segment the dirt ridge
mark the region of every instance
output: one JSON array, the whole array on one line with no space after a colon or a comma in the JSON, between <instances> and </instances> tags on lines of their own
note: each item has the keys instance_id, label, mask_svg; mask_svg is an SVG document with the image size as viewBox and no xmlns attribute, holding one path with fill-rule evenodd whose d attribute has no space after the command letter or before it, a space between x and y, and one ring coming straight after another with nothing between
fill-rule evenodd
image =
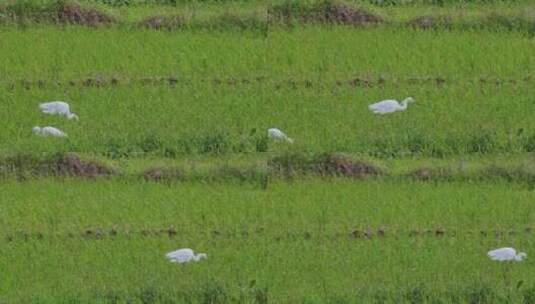
<instances>
[{"instance_id":1,"label":"dirt ridge","mask_svg":"<svg viewBox=\"0 0 535 304\"><path fill-rule=\"evenodd\" d=\"M115 170L103 164L93 161L83 160L77 154L71 153L60 154L62 153L50 157L38 158L28 155L19 155L7 158L0 161L0 177L5 177L14 176L21 180L25 180L31 177L44 177L48 176L67 177L89 178L91 179L111 176L117 173Z\"/></svg>"},{"instance_id":2,"label":"dirt ridge","mask_svg":"<svg viewBox=\"0 0 535 304\"><path fill-rule=\"evenodd\" d=\"M300 88L311 89L325 84L326 83L308 79L271 79L261 76L245 78L241 77L221 77L194 79L171 75L169 76L159 76L136 78L131 78L115 76L107 76L89 77L80 79L54 80L30 80L24 79L11 81L7 80L0 80L0 84L9 89L22 88L26 89L54 87L77 87L100 88L135 85L150 86L158 86L163 85L174 86L182 84L189 84L197 81L203 83L209 83L221 86L242 86L264 84L273 86L277 89L283 88L302 89ZM328 84L340 87L344 86L369 88L391 84L426 85L432 85L441 86L448 84L489 85L494 86L532 84L535 77L528 75L520 78L508 78L483 76L460 80L447 78L443 76L416 76L401 78L389 78L382 76L359 76L346 79L342 79L331 81Z\"/></svg>"},{"instance_id":3,"label":"dirt ridge","mask_svg":"<svg viewBox=\"0 0 535 304\"><path fill-rule=\"evenodd\" d=\"M486 227L479 229L453 229L441 227L413 228L394 228L383 226L376 228L371 227L354 229L343 232L335 232L327 234L317 234L304 230L287 231L286 233L276 232L270 233L261 227L251 230L228 230L212 229L209 234L213 239L226 238L247 238L262 235L270 235L274 240L279 241L283 239L295 240L300 239L308 240L318 238L361 240L398 238L402 237L417 238L427 237L434 238L449 238L461 235L472 237L491 238L500 239L533 234L533 227L510 229L495 229ZM59 233L45 233L37 231L23 230L5 232L0 236L5 242L24 241L37 241L55 238L79 238L87 240L94 240L111 239L119 237L132 237L155 238L166 237L172 239L186 233L177 229L173 226L158 228L146 228L140 229L114 227L93 227Z\"/></svg>"}]
</instances>

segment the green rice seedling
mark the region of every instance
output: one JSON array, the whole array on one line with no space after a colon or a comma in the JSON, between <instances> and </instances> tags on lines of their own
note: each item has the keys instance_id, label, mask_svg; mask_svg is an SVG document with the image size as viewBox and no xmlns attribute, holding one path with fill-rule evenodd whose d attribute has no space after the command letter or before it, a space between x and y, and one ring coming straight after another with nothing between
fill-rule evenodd
<instances>
[{"instance_id":1,"label":"green rice seedling","mask_svg":"<svg viewBox=\"0 0 535 304\"><path fill-rule=\"evenodd\" d=\"M533 114L532 73L535 66L529 2L499 3L435 1L431 15L429 1L395 2L273 1L94 1L81 3L36 0L0 4L0 122L0 274L0 303L498 303L533 303L534 265L530 260L506 266L491 262L485 253L494 247L513 246L531 254L535 249L532 236L535 211L533 204ZM387 98L402 99L409 95L417 101L405 111L381 117L370 112L367 105ZM76 122L40 113L38 103L51 100L66 100L81 119ZM209 254L206 260L184 265L169 263L164 254L186 246ZM30 132L34 125L52 125L68 132L68 138L39 138ZM292 144L273 141L267 135L267 128L280 128L296 141Z\"/></svg>"},{"instance_id":2,"label":"green rice seedling","mask_svg":"<svg viewBox=\"0 0 535 304\"><path fill-rule=\"evenodd\" d=\"M265 86L253 87L242 85L235 87L224 87L208 85L181 85L174 88L163 86L149 88L70 89L61 93L54 89L3 91L11 97L4 103L6 111L0 113L6 127L0 131L0 154L11 155L24 151L39 153L74 152L103 154L113 157L131 156L145 153L174 157L181 155L266 152L288 149L294 152L320 153L333 151L391 157L416 155L448 157L454 155L473 153L530 152L529 136L509 136L510 125L525 129L525 134L533 133L533 126L526 115L530 107L527 87L519 89L514 87L486 90L482 95L468 92L462 87L439 89L414 88L412 92L418 94L421 102L406 112L387 117L377 117L367 110L367 105L383 96L393 96L396 89L394 85L353 91L350 87L344 89L335 97L326 89L320 91L285 89L269 95ZM62 95L82 115L80 123L75 124L60 118L46 116L38 111L37 103L46 96ZM37 138L31 132L32 126L50 124L68 132L69 137L63 140ZM264 135L265 129L278 125L295 138L297 144L284 146L268 140ZM501 115L502 100L512 95L519 96L508 104L507 115ZM474 104L487 104L483 109ZM253 129L259 130L254 134L249 133Z\"/></svg>"}]
</instances>

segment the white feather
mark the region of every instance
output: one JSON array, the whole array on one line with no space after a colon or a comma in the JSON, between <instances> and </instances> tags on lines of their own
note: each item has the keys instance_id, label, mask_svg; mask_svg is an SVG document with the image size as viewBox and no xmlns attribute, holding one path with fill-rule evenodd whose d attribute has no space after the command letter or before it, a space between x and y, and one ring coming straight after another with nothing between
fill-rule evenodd
<instances>
[{"instance_id":1,"label":"white feather","mask_svg":"<svg viewBox=\"0 0 535 304\"><path fill-rule=\"evenodd\" d=\"M378 114L382 115L392 113L399 111L405 111L407 108L409 103L416 101L411 97L408 97L400 103L398 101L389 99L390 100L385 100L372 104L368 106L369 110L373 112L374 114Z\"/></svg>"},{"instance_id":2,"label":"white feather","mask_svg":"<svg viewBox=\"0 0 535 304\"><path fill-rule=\"evenodd\" d=\"M70 108L68 103L61 101L51 101L53 102L40 103L39 107L43 113L52 115L56 115L65 116L69 119L73 119L78 120L78 116L70 111Z\"/></svg>"},{"instance_id":3,"label":"white feather","mask_svg":"<svg viewBox=\"0 0 535 304\"><path fill-rule=\"evenodd\" d=\"M58 137L67 137L67 134L60 130L54 127L49 126L41 127L37 126L32 129L34 133L43 137L49 137L47 136Z\"/></svg>"},{"instance_id":4,"label":"white feather","mask_svg":"<svg viewBox=\"0 0 535 304\"><path fill-rule=\"evenodd\" d=\"M280 141L286 141L290 143L292 143L294 142L292 138L290 138L283 132L279 129L275 128L269 128L268 131L268 137L275 140Z\"/></svg>"},{"instance_id":5,"label":"white feather","mask_svg":"<svg viewBox=\"0 0 535 304\"><path fill-rule=\"evenodd\" d=\"M208 254L202 253L195 254L193 250L189 248L184 248L171 252L167 253L166 256L170 261L170 262L177 263L187 263L193 261L199 261L202 259L206 259Z\"/></svg>"},{"instance_id":6,"label":"white feather","mask_svg":"<svg viewBox=\"0 0 535 304\"><path fill-rule=\"evenodd\" d=\"M487 254L490 259L493 260L502 262L503 261L521 261L525 258L527 257L527 253L521 252L517 254L515 249L510 247L503 247L505 248L501 248L489 251Z\"/></svg>"}]
</instances>

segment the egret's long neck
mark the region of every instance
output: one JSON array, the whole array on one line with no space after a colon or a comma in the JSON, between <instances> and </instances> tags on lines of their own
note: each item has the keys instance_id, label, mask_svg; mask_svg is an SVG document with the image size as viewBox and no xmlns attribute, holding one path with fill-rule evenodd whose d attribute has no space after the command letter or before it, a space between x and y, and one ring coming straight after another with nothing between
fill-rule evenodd
<instances>
[{"instance_id":1,"label":"egret's long neck","mask_svg":"<svg viewBox=\"0 0 535 304\"><path fill-rule=\"evenodd\" d=\"M194 254L193 260L195 261L199 261L201 259L201 255L200 254L196 254L195 256Z\"/></svg>"},{"instance_id":2,"label":"egret's long neck","mask_svg":"<svg viewBox=\"0 0 535 304\"><path fill-rule=\"evenodd\" d=\"M409 101L410 100L406 99L402 101L400 109L402 110L406 110L408 106Z\"/></svg>"}]
</instances>

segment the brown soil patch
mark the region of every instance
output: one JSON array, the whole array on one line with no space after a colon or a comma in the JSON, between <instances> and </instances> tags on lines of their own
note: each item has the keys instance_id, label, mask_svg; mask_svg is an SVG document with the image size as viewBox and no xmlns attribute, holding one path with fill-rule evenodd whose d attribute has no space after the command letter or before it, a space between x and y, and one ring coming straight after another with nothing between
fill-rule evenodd
<instances>
[{"instance_id":1,"label":"brown soil patch","mask_svg":"<svg viewBox=\"0 0 535 304\"><path fill-rule=\"evenodd\" d=\"M365 26L374 25L381 22L383 20L378 17L365 10L361 9L355 9L346 5L342 4L326 4L322 9L322 10L314 14L318 21L323 22L342 24L346 24L356 26Z\"/></svg>"},{"instance_id":2,"label":"brown soil patch","mask_svg":"<svg viewBox=\"0 0 535 304\"><path fill-rule=\"evenodd\" d=\"M178 82L178 78L174 77L170 76L172 77L168 77L167 80L168 84L172 85L176 85Z\"/></svg>"},{"instance_id":3,"label":"brown soil patch","mask_svg":"<svg viewBox=\"0 0 535 304\"><path fill-rule=\"evenodd\" d=\"M489 237L500 238L507 236L514 238L521 237L523 233L532 233L532 228L502 230L504 229L467 229L458 231L452 230L446 230L441 227L430 229L431 228L422 229L402 229L385 235L384 228L377 231L370 229L354 229L349 234L341 232L332 234L332 239L350 238L353 239L381 239L388 240L390 236L397 238L407 236L412 238L421 237L431 237L440 238L447 236L454 238L460 235L464 235L471 238L476 237L481 237L485 238ZM98 227L87 228L80 231L68 231L63 235L68 238L80 237L86 239L104 239L110 237L115 237L122 235L127 237L141 235L139 236L156 238L165 237L172 238L177 236L179 232L172 226L164 228L118 229L116 226L109 229ZM21 230L16 231L7 231L0 235L0 239L4 238L8 242L20 240L26 241L41 240L46 240L52 238L57 238L59 234L47 234L40 232ZM226 238L230 239L239 238L247 238L254 235L246 230L237 231L233 230L228 231L215 229L211 231L211 238ZM298 239L311 240L314 236L310 231L289 231L283 236L275 236L275 240L279 241L285 238L292 240L300 240ZM265 231L255 231L256 235L265 233Z\"/></svg>"},{"instance_id":4,"label":"brown soil patch","mask_svg":"<svg viewBox=\"0 0 535 304\"><path fill-rule=\"evenodd\" d=\"M108 83L106 79L100 77L98 78L89 78L85 79L82 81L82 85L88 87L102 87L107 85Z\"/></svg>"},{"instance_id":5,"label":"brown soil patch","mask_svg":"<svg viewBox=\"0 0 535 304\"><path fill-rule=\"evenodd\" d=\"M160 15L156 16L152 16L140 22L140 26L152 29L165 29L167 30L179 28L185 24L180 16L163 16Z\"/></svg>"},{"instance_id":6,"label":"brown soil patch","mask_svg":"<svg viewBox=\"0 0 535 304\"><path fill-rule=\"evenodd\" d=\"M68 79L63 81L47 80L32 80L24 79L9 81L0 81L0 86L4 86L10 90L18 88L30 89L36 87L40 88L51 87L63 87L67 86L74 87L106 87L136 84L147 86L153 86L164 85L175 86L181 83L187 83L191 80L172 75L168 76L159 76L136 78L129 78L124 75L122 76L99 76L80 79ZM460 84L500 85L507 83L513 84L524 82L530 82L533 80L529 76L515 79L511 78L507 79L480 77L471 79L447 79L442 76L426 76L402 78L386 78L382 76L377 77L367 76L361 76L348 79L342 79L334 80L330 85L338 87L347 86L368 88L381 85L388 84L433 85L441 86L447 83ZM307 79L300 81L292 79L276 79L268 80L263 77L239 78L216 78L205 78L198 80L203 83L212 83L216 85L230 86L243 85L252 85L256 83L267 83L277 89L284 88L298 89L303 88L310 89L322 84L316 82L312 80ZM530 142L526 143L526 151L530 152L531 147Z\"/></svg>"},{"instance_id":7,"label":"brown soil patch","mask_svg":"<svg viewBox=\"0 0 535 304\"><path fill-rule=\"evenodd\" d=\"M115 173L111 168L95 162L82 160L75 154L60 154L56 156L43 159L36 158L30 155L18 155L0 160L0 176L8 177L13 176L20 180L25 180L30 177L49 176L72 176L77 177L92 178L109 176Z\"/></svg>"},{"instance_id":8,"label":"brown soil patch","mask_svg":"<svg viewBox=\"0 0 535 304\"><path fill-rule=\"evenodd\" d=\"M408 174L413 178L419 180L426 180L424 181L431 180L434 176L435 178L435 174L432 169L428 168L420 168Z\"/></svg>"},{"instance_id":9,"label":"brown soil patch","mask_svg":"<svg viewBox=\"0 0 535 304\"><path fill-rule=\"evenodd\" d=\"M481 179L490 178L497 178L505 180L509 182L517 182L526 183L530 185L531 187L535 187L535 173L532 169L525 167L509 168L501 167L496 165L492 165L488 167L481 170Z\"/></svg>"},{"instance_id":10,"label":"brown soil patch","mask_svg":"<svg viewBox=\"0 0 535 304\"><path fill-rule=\"evenodd\" d=\"M90 178L94 178L98 177L107 176L113 174L113 170L100 164L93 162L84 161L79 158L79 156L72 154L64 155L57 158L54 165L55 165L54 171L57 175L66 176L72 176Z\"/></svg>"},{"instance_id":11,"label":"brown soil patch","mask_svg":"<svg viewBox=\"0 0 535 304\"><path fill-rule=\"evenodd\" d=\"M270 172L290 177L296 174L308 174L324 176L343 176L355 178L363 178L376 176L385 174L382 170L371 164L363 161L353 160L341 154L327 154L310 157L298 154L289 154L276 157L272 159L268 162L268 167Z\"/></svg>"},{"instance_id":12,"label":"brown soil patch","mask_svg":"<svg viewBox=\"0 0 535 304\"><path fill-rule=\"evenodd\" d=\"M179 169L175 168L152 168L150 169L149 169L143 173L143 178L147 181L161 182L166 181L178 180L183 179L184 175L183 174Z\"/></svg>"},{"instance_id":13,"label":"brown soil patch","mask_svg":"<svg viewBox=\"0 0 535 304\"><path fill-rule=\"evenodd\" d=\"M304 4L297 2L286 3L281 5L277 5L270 8L269 13L270 22L275 22L279 21L285 23L291 23L294 21L298 21L314 23L326 23L343 24L363 27L377 24L383 21L381 18L363 9L357 9L345 4L327 0L326 1L313 5Z\"/></svg>"},{"instance_id":14,"label":"brown soil patch","mask_svg":"<svg viewBox=\"0 0 535 304\"><path fill-rule=\"evenodd\" d=\"M102 12L92 8L84 8L77 4L65 4L58 9L57 16L57 22L63 24L74 24L88 26L93 27L97 27L104 26L112 24L115 20L113 18Z\"/></svg>"},{"instance_id":15,"label":"brown soil patch","mask_svg":"<svg viewBox=\"0 0 535 304\"><path fill-rule=\"evenodd\" d=\"M450 28L451 24L451 18L444 16L419 16L407 22L407 26L408 25L415 28L424 29L445 29Z\"/></svg>"},{"instance_id":16,"label":"brown soil patch","mask_svg":"<svg viewBox=\"0 0 535 304\"><path fill-rule=\"evenodd\" d=\"M356 178L362 178L370 176L376 176L382 174L382 171L373 165L363 161L355 161L348 158L342 155L327 155L323 160L321 164L321 169L322 173L332 175L339 175L351 177Z\"/></svg>"},{"instance_id":17,"label":"brown soil patch","mask_svg":"<svg viewBox=\"0 0 535 304\"><path fill-rule=\"evenodd\" d=\"M452 178L452 172L446 168L436 168L422 167L411 172L406 175L415 180L425 181L438 180L448 180Z\"/></svg>"}]
</instances>

